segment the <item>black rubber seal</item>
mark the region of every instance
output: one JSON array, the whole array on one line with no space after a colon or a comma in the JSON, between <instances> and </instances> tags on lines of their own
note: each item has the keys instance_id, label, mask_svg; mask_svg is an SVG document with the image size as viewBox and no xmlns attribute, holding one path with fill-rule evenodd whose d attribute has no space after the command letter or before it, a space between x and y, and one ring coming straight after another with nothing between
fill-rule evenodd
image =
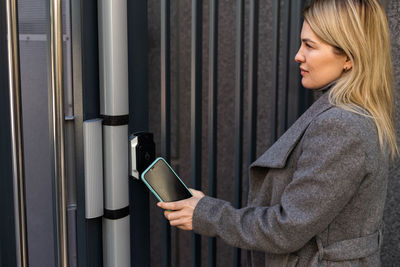
<instances>
[{"instance_id":1,"label":"black rubber seal","mask_svg":"<svg viewBox=\"0 0 400 267\"><path fill-rule=\"evenodd\" d=\"M108 126L115 126L128 125L129 121L129 115L123 115L113 116L105 115L101 115L102 120L103 118L102 124Z\"/></svg>"},{"instance_id":2,"label":"black rubber seal","mask_svg":"<svg viewBox=\"0 0 400 267\"><path fill-rule=\"evenodd\" d=\"M115 220L123 218L129 215L129 206L128 206L121 209L116 210L112 210L104 209L104 213L103 217L107 219Z\"/></svg>"}]
</instances>

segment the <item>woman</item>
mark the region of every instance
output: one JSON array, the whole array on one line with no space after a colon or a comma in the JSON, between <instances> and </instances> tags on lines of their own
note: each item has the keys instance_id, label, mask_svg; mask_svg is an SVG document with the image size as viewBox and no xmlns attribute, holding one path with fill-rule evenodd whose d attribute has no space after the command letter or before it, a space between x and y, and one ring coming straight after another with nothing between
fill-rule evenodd
<instances>
[{"instance_id":1,"label":"woman","mask_svg":"<svg viewBox=\"0 0 400 267\"><path fill-rule=\"evenodd\" d=\"M157 204L165 210L165 216L173 226L208 236L218 236L231 245L249 250L249 263L253 266L380 266L381 226L386 192L389 160L398 153L392 119L393 105L392 72L388 26L384 12L377 0L316 0L303 12L304 22L301 34L301 46L295 58L300 66L303 86L312 90L322 90L323 94L294 124L289 130L258 159L250 166L250 189L248 206L236 210L229 202L205 196L199 191L193 190L194 197L182 201Z\"/></svg>"}]
</instances>

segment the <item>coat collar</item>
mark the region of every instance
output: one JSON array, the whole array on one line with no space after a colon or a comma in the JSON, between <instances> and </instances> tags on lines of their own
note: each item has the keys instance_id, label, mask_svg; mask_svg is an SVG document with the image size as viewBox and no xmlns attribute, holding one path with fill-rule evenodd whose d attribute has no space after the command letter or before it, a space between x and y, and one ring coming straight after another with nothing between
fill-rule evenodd
<instances>
[{"instance_id":1,"label":"coat collar","mask_svg":"<svg viewBox=\"0 0 400 267\"><path fill-rule=\"evenodd\" d=\"M253 163L252 163L250 167L259 167L282 168L286 165L286 161L290 154L313 119L326 110L332 107L329 101L329 90L326 90L322 96L320 96L318 100L308 109L304 113L270 148Z\"/></svg>"}]
</instances>

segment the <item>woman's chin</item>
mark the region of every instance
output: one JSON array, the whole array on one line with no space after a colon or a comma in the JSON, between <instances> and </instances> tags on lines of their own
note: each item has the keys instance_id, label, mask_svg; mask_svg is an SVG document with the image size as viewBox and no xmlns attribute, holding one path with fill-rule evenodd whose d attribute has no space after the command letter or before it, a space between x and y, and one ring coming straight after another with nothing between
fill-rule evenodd
<instances>
[{"instance_id":1,"label":"woman's chin","mask_svg":"<svg viewBox=\"0 0 400 267\"><path fill-rule=\"evenodd\" d=\"M305 81L304 77L301 82L303 87L307 89L311 89L310 90L314 89L310 83L306 81Z\"/></svg>"},{"instance_id":2,"label":"woman's chin","mask_svg":"<svg viewBox=\"0 0 400 267\"><path fill-rule=\"evenodd\" d=\"M307 89L312 90L318 89L323 87L323 85L316 84L304 78L302 78L301 82L303 87Z\"/></svg>"}]
</instances>

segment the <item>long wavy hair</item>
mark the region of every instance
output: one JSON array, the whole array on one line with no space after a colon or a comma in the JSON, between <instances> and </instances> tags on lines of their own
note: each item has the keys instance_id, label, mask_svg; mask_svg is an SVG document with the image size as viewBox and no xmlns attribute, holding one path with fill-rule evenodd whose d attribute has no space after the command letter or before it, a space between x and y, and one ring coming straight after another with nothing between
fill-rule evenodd
<instances>
[{"instance_id":1,"label":"long wavy hair","mask_svg":"<svg viewBox=\"0 0 400 267\"><path fill-rule=\"evenodd\" d=\"M393 120L394 106L392 64L390 52L390 37L387 19L383 8L377 0L314 0L303 12L304 18L314 32L320 39L334 47L335 51L346 55L352 61L352 68L344 73L330 91L329 100L334 105L353 112L365 115L364 109L376 124L381 150L389 152L392 159L399 154Z\"/></svg>"}]
</instances>

